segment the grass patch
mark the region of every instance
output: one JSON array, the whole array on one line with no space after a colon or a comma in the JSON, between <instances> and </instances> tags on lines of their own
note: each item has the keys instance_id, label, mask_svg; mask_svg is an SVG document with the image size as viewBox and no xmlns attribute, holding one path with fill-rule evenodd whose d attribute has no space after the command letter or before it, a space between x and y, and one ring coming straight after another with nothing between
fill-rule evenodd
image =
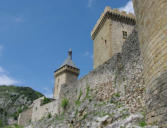
<instances>
[{"instance_id":1,"label":"grass patch","mask_svg":"<svg viewBox=\"0 0 167 128\"><path fill-rule=\"evenodd\" d=\"M141 127L145 127L147 124L145 120L141 120L139 123L140 128Z\"/></svg>"},{"instance_id":2,"label":"grass patch","mask_svg":"<svg viewBox=\"0 0 167 128\"><path fill-rule=\"evenodd\" d=\"M86 88L86 98L90 97L89 96L90 88L89 84Z\"/></svg>"},{"instance_id":3,"label":"grass patch","mask_svg":"<svg viewBox=\"0 0 167 128\"><path fill-rule=\"evenodd\" d=\"M80 93L76 101L75 100L75 105L78 106L80 106L81 102L80 99L83 94L83 93L80 89Z\"/></svg>"},{"instance_id":4,"label":"grass patch","mask_svg":"<svg viewBox=\"0 0 167 128\"><path fill-rule=\"evenodd\" d=\"M76 106L80 106L81 102L80 100L76 100L75 103Z\"/></svg>"},{"instance_id":5,"label":"grass patch","mask_svg":"<svg viewBox=\"0 0 167 128\"><path fill-rule=\"evenodd\" d=\"M9 126L5 126L2 128L23 128L23 127L16 124Z\"/></svg>"},{"instance_id":6,"label":"grass patch","mask_svg":"<svg viewBox=\"0 0 167 128\"><path fill-rule=\"evenodd\" d=\"M115 93L114 96L116 97L120 97L120 93Z\"/></svg>"},{"instance_id":7,"label":"grass patch","mask_svg":"<svg viewBox=\"0 0 167 128\"><path fill-rule=\"evenodd\" d=\"M69 100L66 98L64 98L61 103L61 107L65 110L67 107L69 103Z\"/></svg>"},{"instance_id":8,"label":"grass patch","mask_svg":"<svg viewBox=\"0 0 167 128\"><path fill-rule=\"evenodd\" d=\"M64 114L60 115L56 115L55 120L60 121L64 120Z\"/></svg>"}]
</instances>

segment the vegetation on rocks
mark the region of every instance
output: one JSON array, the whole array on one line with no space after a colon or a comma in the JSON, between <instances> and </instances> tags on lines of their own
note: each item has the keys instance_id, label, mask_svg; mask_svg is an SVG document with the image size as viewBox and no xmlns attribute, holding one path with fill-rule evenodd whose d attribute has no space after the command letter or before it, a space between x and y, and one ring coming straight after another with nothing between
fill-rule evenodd
<instances>
[{"instance_id":1,"label":"vegetation on rocks","mask_svg":"<svg viewBox=\"0 0 167 128\"><path fill-rule=\"evenodd\" d=\"M144 128L142 127L149 128L158 128L156 127L149 127L145 122L145 116L142 114L145 112L135 113L131 113L128 108L123 101L119 100L121 99L121 95L117 93L113 94L112 98L110 98L114 100L112 103L110 100L106 101L98 101L96 95L92 93L94 91L89 91L93 89L87 88L86 87L85 91L80 91L77 98L76 99L75 104L68 103L71 102L66 98L65 97L62 101L61 107L65 109L68 105L72 107L71 108L67 109L60 115L56 115L49 118L45 118L41 120L36 122L32 122L27 128L39 128L43 127L52 128L99 128L97 127L104 128ZM91 96L91 103L89 100Z\"/></svg>"},{"instance_id":2,"label":"vegetation on rocks","mask_svg":"<svg viewBox=\"0 0 167 128\"><path fill-rule=\"evenodd\" d=\"M61 103L61 107L65 110L67 107L69 103L69 100L66 98L64 98Z\"/></svg>"},{"instance_id":3,"label":"vegetation on rocks","mask_svg":"<svg viewBox=\"0 0 167 128\"><path fill-rule=\"evenodd\" d=\"M10 124L17 123L17 121L19 114L20 113L28 108L29 104L30 106L34 100L44 95L28 87L23 87L11 86L7 86L3 85L5 86L0 86L0 127L4 127L4 125ZM14 127L13 125L12 127Z\"/></svg>"},{"instance_id":4,"label":"vegetation on rocks","mask_svg":"<svg viewBox=\"0 0 167 128\"><path fill-rule=\"evenodd\" d=\"M52 99L44 97L44 98L41 102L41 106L51 102L52 101L54 101Z\"/></svg>"}]
</instances>

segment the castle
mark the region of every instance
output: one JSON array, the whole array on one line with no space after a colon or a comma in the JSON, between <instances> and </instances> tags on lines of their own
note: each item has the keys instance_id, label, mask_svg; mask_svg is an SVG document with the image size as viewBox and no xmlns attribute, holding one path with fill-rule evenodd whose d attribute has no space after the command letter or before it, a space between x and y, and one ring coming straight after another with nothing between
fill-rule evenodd
<instances>
[{"instance_id":1,"label":"castle","mask_svg":"<svg viewBox=\"0 0 167 128\"><path fill-rule=\"evenodd\" d=\"M76 98L79 94L80 90L85 91L87 86L87 85L96 90L97 97L101 100L106 100L110 98L113 93L118 92L125 98L122 99L132 112L141 110L146 107L147 111L146 117L148 124L152 124L156 122L159 127L167 127L166 112L166 100L167 92L166 94L167 62L167 50L165 50L167 42L167 9L166 11L167 4L166 0L150 0L152 1L144 0L133 0L136 18L131 14L126 14L126 12L121 12L117 10L113 10L109 7L106 7L91 33L91 36L94 42L94 70L82 78L77 80L80 70L75 65L72 60L72 51L69 50L67 59L65 61L54 73L55 79L54 92L52 102L42 105L41 103L44 97L35 100L28 110L24 111L19 115L18 124L25 125L29 123L29 121L38 121L49 113L53 115L62 113L60 105L63 98L68 98L70 103L73 104ZM135 26L137 23L137 29Z\"/></svg>"}]
</instances>

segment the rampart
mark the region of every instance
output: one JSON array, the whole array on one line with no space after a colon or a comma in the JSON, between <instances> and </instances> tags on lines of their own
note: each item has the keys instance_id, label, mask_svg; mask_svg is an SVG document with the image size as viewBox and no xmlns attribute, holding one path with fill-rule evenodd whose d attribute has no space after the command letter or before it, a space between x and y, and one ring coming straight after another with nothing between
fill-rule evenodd
<instances>
[{"instance_id":1,"label":"rampart","mask_svg":"<svg viewBox=\"0 0 167 128\"><path fill-rule=\"evenodd\" d=\"M165 0L133 0L135 12L137 19L137 24L139 35L141 50L142 55L143 59L144 71L144 75L146 87L146 91L147 97L146 101L147 111L147 120L149 124L155 124L155 122L158 126L166 128L167 126L167 99L166 101L167 95L167 42L167 1Z\"/></svg>"},{"instance_id":2,"label":"rampart","mask_svg":"<svg viewBox=\"0 0 167 128\"><path fill-rule=\"evenodd\" d=\"M18 124L22 126L28 125L31 121L32 113L32 108L33 110L32 106L25 111L20 114L19 115L18 120Z\"/></svg>"},{"instance_id":3,"label":"rampart","mask_svg":"<svg viewBox=\"0 0 167 128\"><path fill-rule=\"evenodd\" d=\"M61 99L66 98L70 99L70 104L73 105L81 91L83 92L83 96L80 98L84 98L86 94L86 88L89 86L98 99L96 100L110 100L110 99L114 93L119 93L123 96L122 100L124 100L126 105L128 105L131 111L132 112L143 110L145 97L144 94L144 83L142 73L143 69L142 64L142 59L140 56L140 51L139 47L138 36L136 30L134 30L125 43L124 42L122 53L115 54L111 59L104 64L92 71L90 73L74 83L67 85L62 85L60 97Z\"/></svg>"},{"instance_id":4,"label":"rampart","mask_svg":"<svg viewBox=\"0 0 167 128\"><path fill-rule=\"evenodd\" d=\"M53 115L59 114L58 107L58 100L53 100L52 102L42 105L41 106L41 101L45 98L43 97L40 98L34 101L30 108L23 112L19 114L18 124L22 126L26 126L27 125L31 122L37 121L41 119L50 115L51 116L55 116Z\"/></svg>"},{"instance_id":5,"label":"rampart","mask_svg":"<svg viewBox=\"0 0 167 128\"><path fill-rule=\"evenodd\" d=\"M143 73L142 59L140 55L140 51L138 39L138 35L136 29L134 29L132 33L129 37L124 43L122 49L122 53L115 54L112 58L102 65L92 71L87 75L80 79L75 82L68 85L65 84L61 85L60 91L60 95L59 99L55 100L50 103L41 106L41 101L43 98L38 99L34 101L32 109L32 115L29 116L28 119L31 118L31 121L35 121L39 120L44 117L46 117L49 113L53 115L58 114L60 114L62 111L61 107L61 103L64 98L68 98L69 99L69 103L68 110L70 110L74 107L75 103L75 102L80 94L81 90L83 95L81 97L82 100L85 97L87 88L90 87L91 92L95 95L98 101L110 101L111 97L115 94L118 93L122 96L121 100L124 101L125 105L127 105L131 112L143 111L143 109L145 105L145 89L142 71ZM28 115L27 114L27 112L23 112L20 116ZM23 125L24 123L24 117L23 119ZM26 118L27 122L29 121ZM21 122L22 118L21 120L18 122Z\"/></svg>"},{"instance_id":6,"label":"rampart","mask_svg":"<svg viewBox=\"0 0 167 128\"><path fill-rule=\"evenodd\" d=\"M53 115L58 114L58 104L57 100L53 100L52 102L42 105L41 106L41 102L43 98L43 97L41 98L36 100L33 104L33 109L32 118L31 116L32 121L37 121L44 117L50 116L49 115L49 114L53 116Z\"/></svg>"}]
</instances>

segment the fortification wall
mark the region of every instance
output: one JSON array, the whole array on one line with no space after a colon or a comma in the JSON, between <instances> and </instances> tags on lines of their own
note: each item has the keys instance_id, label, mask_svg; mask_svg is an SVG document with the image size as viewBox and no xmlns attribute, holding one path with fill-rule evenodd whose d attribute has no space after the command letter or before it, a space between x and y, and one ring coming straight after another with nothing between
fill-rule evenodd
<instances>
[{"instance_id":1,"label":"fortification wall","mask_svg":"<svg viewBox=\"0 0 167 128\"><path fill-rule=\"evenodd\" d=\"M124 100L126 105L130 107L128 108L133 112L137 110L141 110L144 105L144 85L142 73L143 68L142 65L142 59L140 56L140 51L139 47L138 36L136 31L135 29L124 44L122 49L123 53L116 54L108 61L94 70L92 71L87 75L74 83L67 85L62 85L61 91L60 100L64 98L69 98L71 106L72 105L73 105L77 98L80 93L80 89L83 93L81 99L85 97L86 93L86 89L89 85L89 88L90 86L92 93L96 94L97 100L109 101L113 94L118 92L123 96L122 100Z\"/></svg>"},{"instance_id":2,"label":"fortification wall","mask_svg":"<svg viewBox=\"0 0 167 128\"><path fill-rule=\"evenodd\" d=\"M19 114L18 120L18 124L22 126L24 126L30 123L31 122L32 112L32 107L28 109L27 110L22 112L22 113Z\"/></svg>"},{"instance_id":3,"label":"fortification wall","mask_svg":"<svg viewBox=\"0 0 167 128\"><path fill-rule=\"evenodd\" d=\"M167 65L167 29L167 1L165 0L133 0L134 5L135 13L137 17L137 21L139 36L140 41L141 51L143 58L144 71L144 75L146 86L147 98L146 100L148 113L147 116L148 123L152 124L156 123L161 127L167 127L167 106L166 108L167 102Z\"/></svg>"},{"instance_id":4,"label":"fortification wall","mask_svg":"<svg viewBox=\"0 0 167 128\"><path fill-rule=\"evenodd\" d=\"M35 100L31 106L30 108L29 108L25 111L19 114L18 123L19 125L24 126L28 125L32 120L32 122L37 121L43 118L43 117L47 117L50 113L51 116L57 115L55 114L59 114L58 108L59 104L58 106L58 100L53 100L52 102L42 105L41 106L41 101L45 98L43 97L40 98Z\"/></svg>"},{"instance_id":5,"label":"fortification wall","mask_svg":"<svg viewBox=\"0 0 167 128\"><path fill-rule=\"evenodd\" d=\"M56 114L58 114L58 100L55 100L51 102L44 105L41 105L41 102L42 98L41 98L37 100L36 100L33 105L32 114L31 120L33 121L37 121L44 117L47 117L49 113L50 114L52 115L52 116Z\"/></svg>"}]
</instances>

